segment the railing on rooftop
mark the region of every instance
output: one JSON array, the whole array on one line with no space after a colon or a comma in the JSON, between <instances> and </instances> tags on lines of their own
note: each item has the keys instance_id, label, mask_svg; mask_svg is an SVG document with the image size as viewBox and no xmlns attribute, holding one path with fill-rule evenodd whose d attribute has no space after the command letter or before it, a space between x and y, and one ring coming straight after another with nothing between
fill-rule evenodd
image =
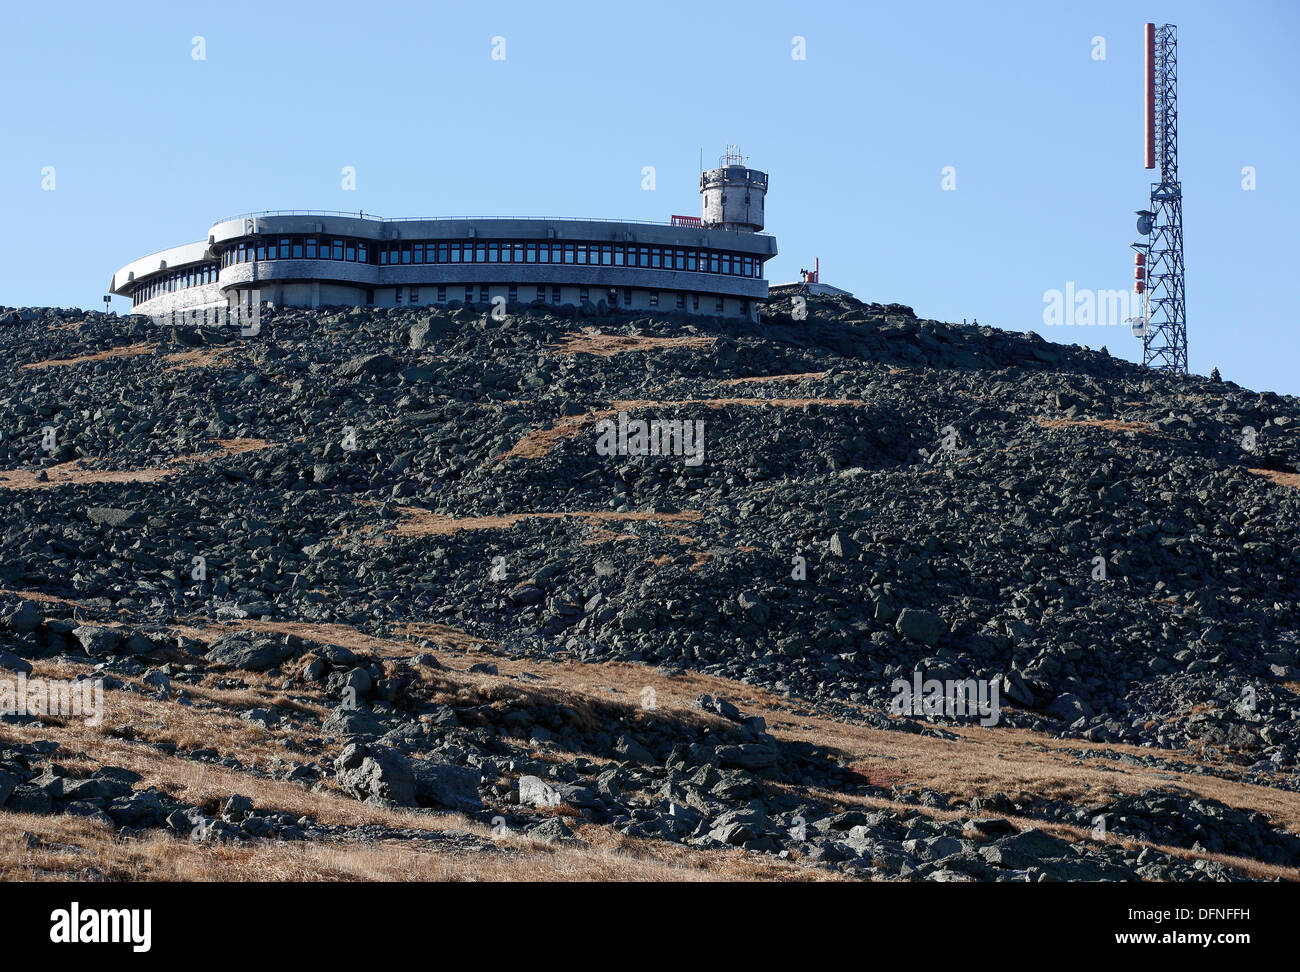
<instances>
[{"instance_id":1,"label":"railing on rooftop","mask_svg":"<svg viewBox=\"0 0 1300 972\"><path fill-rule=\"evenodd\" d=\"M220 223L253 217L268 216L339 216L379 220L383 220L383 217L358 211L304 210L269 210L242 213L224 217L216 222Z\"/></svg>"},{"instance_id":2,"label":"railing on rooftop","mask_svg":"<svg viewBox=\"0 0 1300 972\"><path fill-rule=\"evenodd\" d=\"M622 223L658 226L678 226L676 222L631 219L588 218L564 216L464 216L404 217L388 218L360 211L300 210L269 210L238 214L221 218L217 223L267 216L329 216L355 218L385 222L443 221L521 220L557 222L581 222ZM765 232L751 235L772 235Z\"/></svg>"}]
</instances>

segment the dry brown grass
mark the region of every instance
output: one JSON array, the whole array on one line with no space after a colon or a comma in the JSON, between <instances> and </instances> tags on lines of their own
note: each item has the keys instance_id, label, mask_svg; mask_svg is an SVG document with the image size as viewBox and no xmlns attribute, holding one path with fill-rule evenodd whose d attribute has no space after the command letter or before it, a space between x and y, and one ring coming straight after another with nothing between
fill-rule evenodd
<instances>
[{"instance_id":1,"label":"dry brown grass","mask_svg":"<svg viewBox=\"0 0 1300 972\"><path fill-rule=\"evenodd\" d=\"M1091 829L1013 814L998 815L1022 830L1034 828L1074 843L1100 844L1116 844L1128 850L1139 850L1145 846L1191 863L1201 859L1215 861L1238 870L1257 880L1271 881L1277 878L1293 881L1300 880L1300 868L1275 865L1240 856L1205 852L1194 852L1186 848L1135 839L1108 833L1099 840ZM811 795L849 807L908 813L916 812L938 821L955 821L970 818L969 810L945 810L872 797L846 796L814 788L809 791Z\"/></svg>"},{"instance_id":2,"label":"dry brown grass","mask_svg":"<svg viewBox=\"0 0 1300 972\"><path fill-rule=\"evenodd\" d=\"M542 678L534 684L563 693L605 699L636 699L648 685L655 690L659 713L686 721L697 712L693 700L703 693L727 697L746 712L764 716L777 739L808 742L844 755L853 769L880 785L898 784L910 789L930 788L963 800L999 792L1087 802L1171 786L1243 809L1264 812L1278 825L1300 834L1300 794L1207 775L1181 773L1117 762L1105 754L1151 755L1151 751L1132 746L1095 744L1080 740L1060 740L1026 730L972 726L943 726L960 737L957 741L880 729L816 715L794 715L788 699L754 686L692 672L668 676L646 666L618 662L590 663L563 661L533 668L529 662L500 657L497 661L501 679L527 671ZM1198 753L1174 750L1168 757L1192 764L1211 765ZM1080 759L1067 748L1098 754Z\"/></svg>"},{"instance_id":3,"label":"dry brown grass","mask_svg":"<svg viewBox=\"0 0 1300 972\"><path fill-rule=\"evenodd\" d=\"M666 337L611 335L598 332L584 332L567 336L563 341L548 348L552 353L564 355L587 354L599 357L608 357L625 352L655 350L672 347L707 347L715 342L712 337Z\"/></svg>"},{"instance_id":4,"label":"dry brown grass","mask_svg":"<svg viewBox=\"0 0 1300 972\"><path fill-rule=\"evenodd\" d=\"M516 457L534 459L548 455L560 441L574 437L590 424L615 416L619 411L641 409L679 409L684 407L697 406L718 409L735 406L750 407L764 406L780 408L800 408L812 406L868 406L868 402L859 399L718 397L705 399L661 400L623 400L612 403L611 407L591 411L582 415L566 417L552 426L533 430L525 434L511 449L495 458L497 462ZM807 376L775 376L771 378L747 379L733 379L719 384L732 384L745 382L793 379Z\"/></svg>"},{"instance_id":5,"label":"dry brown grass","mask_svg":"<svg viewBox=\"0 0 1300 972\"><path fill-rule=\"evenodd\" d=\"M1300 474L1257 468L1251 468L1247 470L1253 474L1267 479L1275 484L1295 489L1300 489Z\"/></svg>"},{"instance_id":6,"label":"dry brown grass","mask_svg":"<svg viewBox=\"0 0 1300 972\"><path fill-rule=\"evenodd\" d=\"M612 409L606 409L564 419L552 427L535 430L526 434L509 450L496 458L496 462L516 457L531 459L540 458L550 453L557 443L561 440L574 437L589 423L613 416L617 413Z\"/></svg>"},{"instance_id":7,"label":"dry brown grass","mask_svg":"<svg viewBox=\"0 0 1300 972\"><path fill-rule=\"evenodd\" d=\"M1099 428L1107 431L1132 433L1143 432L1153 433L1158 431L1158 427L1154 423L1137 421L1125 421L1109 419L1085 419L1051 418L1043 416L1036 416L1035 421L1040 427L1053 428L1078 427Z\"/></svg>"},{"instance_id":8,"label":"dry brown grass","mask_svg":"<svg viewBox=\"0 0 1300 972\"><path fill-rule=\"evenodd\" d=\"M960 727L953 729L962 739L952 741L869 728L818 716L791 716L787 700L748 685L691 673L667 676L644 666L621 663L587 664L569 661L536 666L528 661L497 657L498 677L466 673L476 657L454 658L440 654L448 689L472 695L523 692L517 680L524 673L531 675L526 692L579 708L635 701L647 686L656 689L659 715L690 722L702 716L692 702L702 692L725 695L749 711L764 715L779 738L812 742L845 755L858 772L877 783L932 788L963 799L995 792L1031 793L1048 798L1089 801L1171 785L1237 806L1266 813L1281 825L1300 832L1300 795L1208 776L1176 773L1121 764L1103 755L1120 751L1140 756L1145 750L1072 741L1068 747L1097 753L1097 757L1080 758L1067 752L1067 743L1021 730ZM465 654L493 645L441 625L409 624L399 638L383 639L359 634L342 626L321 627L269 622L242 622L260 630L279 630L339 643L385 658L408 656L418 650L412 639L425 639ZM1198 753L1171 754L1192 764L1212 765Z\"/></svg>"},{"instance_id":9,"label":"dry brown grass","mask_svg":"<svg viewBox=\"0 0 1300 972\"><path fill-rule=\"evenodd\" d=\"M628 533L620 533L600 528L591 531L581 544L585 546L596 545L609 542L620 542L639 539L636 534Z\"/></svg>"},{"instance_id":10,"label":"dry brown grass","mask_svg":"<svg viewBox=\"0 0 1300 972\"><path fill-rule=\"evenodd\" d=\"M541 512L457 518L414 507L398 507L404 518L391 532L399 536L445 536L463 530L507 529L525 520L575 518L591 523L618 522L647 522L667 523L698 520L702 514L698 511L684 511L672 513L649 511L616 512L608 511Z\"/></svg>"},{"instance_id":11,"label":"dry brown grass","mask_svg":"<svg viewBox=\"0 0 1300 972\"><path fill-rule=\"evenodd\" d=\"M749 407L801 408L815 406L840 407L868 407L872 403L859 399L846 399L815 397L785 398L718 397L702 399L689 399L672 401L650 400L629 400L613 402L613 407L618 410L644 409L648 408L673 409L696 405L717 409L736 406Z\"/></svg>"},{"instance_id":12,"label":"dry brown grass","mask_svg":"<svg viewBox=\"0 0 1300 972\"><path fill-rule=\"evenodd\" d=\"M717 383L722 386L729 386L745 384L757 384L773 382L797 382L822 378L828 373L827 371L816 372L772 375L735 378L721 380Z\"/></svg>"},{"instance_id":13,"label":"dry brown grass","mask_svg":"<svg viewBox=\"0 0 1300 972\"><path fill-rule=\"evenodd\" d=\"M1248 784L1211 775L1180 773L1117 762L1106 754L1151 755L1149 749L1057 739L1027 730L945 725L959 740L890 731L817 715L793 715L787 698L751 685L692 672L667 675L651 667L621 662L587 663L565 660L539 665L529 660L494 656L499 676L469 675L466 670L478 659L473 654L479 647L495 645L444 626L413 624L403 629L401 638L381 639L352 632L344 625L332 626L327 640L367 650L379 657L399 657L419 650L410 639L424 638L466 656L437 655L447 670L438 674L453 685L477 692L487 687L520 692L519 676L529 674L528 690L574 706L636 701L647 686L655 689L659 716L697 724L703 715L693 702L702 693L725 696L747 712L764 716L778 739L808 742L843 755L857 772L879 784L898 784L912 789L931 788L963 800L998 792L1029 793L1051 799L1091 801L1172 786L1240 808L1264 812L1278 825L1300 834L1300 794ZM1197 752L1171 751L1168 757L1195 765L1219 766ZM260 629L295 630L307 636L306 627L272 622L239 622ZM1098 755L1074 756L1070 749Z\"/></svg>"},{"instance_id":14,"label":"dry brown grass","mask_svg":"<svg viewBox=\"0 0 1300 972\"><path fill-rule=\"evenodd\" d=\"M85 607L84 602L40 592L9 588L0 588L0 594L20 597L34 602L63 604L76 607Z\"/></svg>"},{"instance_id":15,"label":"dry brown grass","mask_svg":"<svg viewBox=\"0 0 1300 972\"><path fill-rule=\"evenodd\" d=\"M83 460L77 459L44 467L14 470L0 470L0 489L28 490L97 483L147 483L160 481L175 474L185 465L210 461L268 447L273 444L258 438L212 440L216 448L209 451L183 456L159 466L124 470L108 470L87 468L82 465ZM44 480L38 478L43 471L46 476Z\"/></svg>"},{"instance_id":16,"label":"dry brown grass","mask_svg":"<svg viewBox=\"0 0 1300 972\"><path fill-rule=\"evenodd\" d=\"M119 838L101 824L73 816L0 815L0 881L85 879L91 867L100 879L132 881L502 881L821 881L844 880L834 874L740 851L692 851L664 842L642 841L589 825L577 829L585 845L547 844L517 834L491 838L481 825L465 823L460 841L412 838L374 842L258 842L227 844L189 841L157 830L136 841ZM41 842L29 848L26 833Z\"/></svg>"},{"instance_id":17,"label":"dry brown grass","mask_svg":"<svg viewBox=\"0 0 1300 972\"><path fill-rule=\"evenodd\" d=\"M135 345L120 347L74 357L59 359L51 359L39 362L30 363L20 366L22 370L36 370L54 367L74 366L79 364L113 359L118 358L151 354L157 349L157 345L152 343L141 343Z\"/></svg>"},{"instance_id":18,"label":"dry brown grass","mask_svg":"<svg viewBox=\"0 0 1300 972\"><path fill-rule=\"evenodd\" d=\"M225 363L223 359L234 348L230 347L213 347L173 353L163 356L163 360L169 363L165 371L173 371L194 368L212 367Z\"/></svg>"},{"instance_id":19,"label":"dry brown grass","mask_svg":"<svg viewBox=\"0 0 1300 972\"><path fill-rule=\"evenodd\" d=\"M174 470L168 466L129 470L107 470L83 468L79 458L66 462L35 469L5 470L0 472L0 488L16 490L27 490L96 483L141 483L156 482L173 474ZM45 481L37 478L43 470L46 476Z\"/></svg>"},{"instance_id":20,"label":"dry brown grass","mask_svg":"<svg viewBox=\"0 0 1300 972\"><path fill-rule=\"evenodd\" d=\"M536 661L493 654L498 676L467 671L494 644L441 624L410 623L389 639L364 634L348 626L244 621L180 629L208 641L234 628L298 634L388 660L409 656L431 641L443 668L420 674L431 699L470 707L544 703L561 706L578 725L667 720L717 732L726 723L693 704L701 693L725 697L749 714L762 715L778 741L809 743L831 753L871 783L914 791L928 787L962 801L996 792L1090 805L1150 789L1185 792L1267 815L1276 825L1300 834L1300 794L1225 778L1117 762L1113 755L1151 756L1150 749L1064 740L1021 729L944 725L957 740L891 731L820 715L763 688L693 672L673 673L625 662ZM419 875L433 880L602 879L682 880L718 878L770 880L813 877L796 866L736 852L704 853L665 843L638 843L591 823L575 824L588 847L559 849L519 839L500 843L501 854L420 841L375 845L326 844L211 847L154 835L140 842L123 842L85 820L0 815L0 877L70 876L88 864L117 877L231 880L250 873L279 879L401 879ZM240 792L259 806L338 825L372 824L487 833L457 816L372 807L341 795L170 756L74 720L47 720L46 725L5 727L6 735L21 739L56 738L69 755L58 758L75 771L116 764L141 773L145 783L205 808ZM321 715L325 702L301 691L289 700L267 676L240 672L247 688L219 689L213 679L186 691L216 707L189 706L117 690L106 693L106 726L130 724L138 740L209 746L251 765L267 765L276 756L293 759L275 739L295 735L292 725L266 731L238 719L237 710L259 704ZM970 812L927 808L883 798L784 788L838 807L866 806L957 820ZM1261 879L1300 879L1300 870L1224 855L1195 854L1184 849L1127 840L1187 859L1210 858ZM1092 840L1090 831L1025 817L1011 818L1021 828L1036 826L1074 841ZM79 844L79 851L19 848L14 835L24 829L57 843ZM1172 751L1169 759L1219 770L1225 767L1197 752ZM37 675L69 678L70 667L38 661ZM655 709L640 705L647 688L654 689ZM338 741L315 758L329 759Z\"/></svg>"},{"instance_id":21,"label":"dry brown grass","mask_svg":"<svg viewBox=\"0 0 1300 972\"><path fill-rule=\"evenodd\" d=\"M317 643L341 646L353 651L381 658L407 657L420 651L416 641L426 640L440 646L460 651L473 651L495 643L469 635L459 629L432 623L409 623L400 628L401 638L383 638L366 634L349 625L330 623L316 623L244 619L220 624L206 624L195 626L182 626L177 629L179 633L210 643L222 635L238 630L248 630L274 634L292 634Z\"/></svg>"},{"instance_id":22,"label":"dry brown grass","mask_svg":"<svg viewBox=\"0 0 1300 972\"><path fill-rule=\"evenodd\" d=\"M171 758L149 747L143 752L131 742L109 734L114 727L131 726L134 738L146 742L169 742L185 748L214 748L221 756L235 756L245 763L268 764L276 757L292 756L290 751L277 744L278 739L294 739L295 731L291 725L268 730L239 718L238 711L256 706L275 706L320 717L329 710L320 702L298 702L282 697L279 691L252 673L240 673L251 686L246 689L223 690L211 685L184 686L194 700L215 704L183 706L173 698L165 700L139 693L109 690L104 693L103 723L89 726L82 718L45 717L40 724L7 728L7 734L30 741L56 731L60 743L75 752L113 756L132 760L139 765L127 767L146 774L167 766ZM79 672L72 666L40 661L33 663L33 677L70 680ZM203 765L181 760L173 769L187 775ZM173 782L163 773L155 782L167 789ZM114 761L94 759L92 763Z\"/></svg>"},{"instance_id":23,"label":"dry brown grass","mask_svg":"<svg viewBox=\"0 0 1300 972\"><path fill-rule=\"evenodd\" d=\"M230 708L211 709L114 690L105 693L106 724L92 727L79 720L47 720L45 724L6 727L6 737L24 741L56 737L65 752L58 760L75 773L113 764L141 774L142 783L212 812L232 793L247 794L258 808L311 816L324 825L404 827L448 834L448 840L416 838L372 843L347 842L212 844L181 840L157 831L137 840L123 839L94 821L74 817L0 814L0 879L231 880L835 880L836 876L736 850L700 852L662 842L639 841L593 824L574 822L586 845L547 845L516 834L490 843L488 829L459 815L374 807L328 789L321 791L168 755L145 743L167 740L183 746L206 746L253 766L269 764L274 755L293 757L275 744L275 737L292 730L261 730L239 720L234 713L239 706L274 701L275 690L264 676L242 672L247 689L187 688L196 699L217 700ZM578 719L593 724L599 709L613 704L628 712L636 711L636 700L591 700L546 686L519 686L508 679L437 671L445 691L476 705L517 697L567 701ZM403 639L367 640L360 633L311 626L297 630L393 655L415 647ZM412 632L472 646L476 642L454 629L423 625ZM39 661L36 674L42 677L71 677L73 666ZM109 733L107 725L131 725L136 743ZM695 710L686 717L702 724L717 720ZM249 621L245 626L266 630L267 625ZM32 847L28 833L40 841Z\"/></svg>"}]
</instances>

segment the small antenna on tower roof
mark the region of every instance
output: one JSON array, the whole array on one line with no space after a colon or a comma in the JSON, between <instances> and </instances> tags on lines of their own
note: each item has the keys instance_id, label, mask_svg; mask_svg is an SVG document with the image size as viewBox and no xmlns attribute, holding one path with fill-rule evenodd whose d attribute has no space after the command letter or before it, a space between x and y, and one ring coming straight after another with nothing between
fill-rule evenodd
<instances>
[{"instance_id":1,"label":"small antenna on tower roof","mask_svg":"<svg viewBox=\"0 0 1300 972\"><path fill-rule=\"evenodd\" d=\"M724 153L720 160L720 165L724 167L732 165L745 165L747 160L740 152L738 145L734 144L727 144L724 149Z\"/></svg>"}]
</instances>

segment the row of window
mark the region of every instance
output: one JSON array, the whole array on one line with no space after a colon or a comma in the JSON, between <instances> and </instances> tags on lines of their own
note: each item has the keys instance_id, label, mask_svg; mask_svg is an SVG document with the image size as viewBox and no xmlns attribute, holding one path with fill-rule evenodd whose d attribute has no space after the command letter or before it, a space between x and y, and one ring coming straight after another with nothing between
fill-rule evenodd
<instances>
[{"instance_id":1,"label":"row of window","mask_svg":"<svg viewBox=\"0 0 1300 972\"><path fill-rule=\"evenodd\" d=\"M707 249L662 247L631 244L530 241L449 241L371 244L357 239L284 238L238 242L222 254L222 266L252 261L284 259L332 260L383 265L489 263L560 264L650 268L754 277L762 276L762 260L753 256Z\"/></svg>"},{"instance_id":2,"label":"row of window","mask_svg":"<svg viewBox=\"0 0 1300 972\"><path fill-rule=\"evenodd\" d=\"M351 262L372 263L370 245L367 241L352 239L285 238L278 240L261 240L254 242L240 242L221 254L221 267L247 262L282 259L332 260Z\"/></svg>"},{"instance_id":3,"label":"row of window","mask_svg":"<svg viewBox=\"0 0 1300 972\"><path fill-rule=\"evenodd\" d=\"M412 286L407 288L395 288L395 303L401 306L405 302L411 305L419 305L421 288ZM689 296L692 311L700 311L700 295L675 292L675 309L685 310ZM562 289L558 286L550 286L549 291L549 302L558 306L561 302ZM633 300L633 288L622 288L622 306L631 307ZM478 303L485 304L489 302L489 286L478 285ZM442 304L447 302L449 288L445 285L438 285L436 302ZM475 287L467 284L464 288L464 302L471 305L475 300ZM545 302L548 298L548 288L544 285L537 285L535 302ZM519 287L513 284L508 290L507 300L511 305L519 301ZM660 307L660 291L648 291L648 302L651 307ZM714 311L719 314L724 313L724 298L717 296L714 300ZM579 290L579 301L585 303L590 299L590 289L585 287ZM749 301L742 301L742 310L747 313ZM609 296L613 300L617 289L611 289Z\"/></svg>"},{"instance_id":4,"label":"row of window","mask_svg":"<svg viewBox=\"0 0 1300 972\"><path fill-rule=\"evenodd\" d=\"M132 293L133 306L166 293L217 282L218 267L215 263L198 266L160 275L134 289Z\"/></svg>"}]
</instances>

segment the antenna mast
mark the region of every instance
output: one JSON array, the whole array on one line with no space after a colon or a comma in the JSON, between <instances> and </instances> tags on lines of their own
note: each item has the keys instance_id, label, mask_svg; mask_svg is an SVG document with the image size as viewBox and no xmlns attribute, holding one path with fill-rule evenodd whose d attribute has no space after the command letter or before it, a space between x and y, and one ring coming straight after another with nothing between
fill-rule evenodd
<instances>
[{"instance_id":1,"label":"antenna mast","mask_svg":"<svg viewBox=\"0 0 1300 972\"><path fill-rule=\"evenodd\" d=\"M1177 165L1177 46L1176 25L1146 23L1145 77L1146 169L1159 167L1159 181L1151 185L1149 210L1139 212L1138 229L1147 239L1140 245L1139 254L1144 256L1146 282L1142 316L1143 364L1148 367L1180 373L1188 373L1181 185Z\"/></svg>"}]
</instances>

